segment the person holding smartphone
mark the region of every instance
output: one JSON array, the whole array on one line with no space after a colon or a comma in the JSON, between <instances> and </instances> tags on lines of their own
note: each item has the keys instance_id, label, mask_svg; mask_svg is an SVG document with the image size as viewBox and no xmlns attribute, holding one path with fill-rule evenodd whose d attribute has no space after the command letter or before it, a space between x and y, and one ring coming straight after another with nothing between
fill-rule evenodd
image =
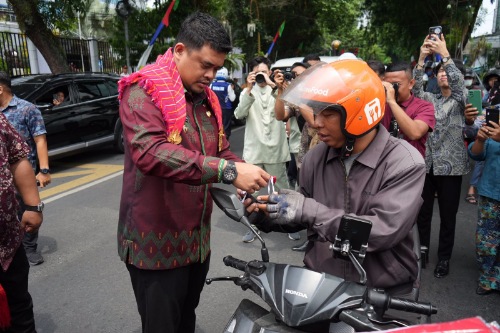
<instances>
[{"instance_id":1,"label":"person holding smartphone","mask_svg":"<svg viewBox=\"0 0 500 333\"><path fill-rule=\"evenodd\" d=\"M476 256L479 267L479 276L476 291L477 295L487 295L496 292L500 292L500 263L498 259L500 251L500 193L497 188L500 188L500 173L498 168L500 152L500 127L497 122L490 121L480 128L477 134L476 140L469 146L468 152L470 157L476 161L484 161L484 167L483 174L478 184L478 197L479 215L476 232Z\"/></svg>"},{"instance_id":2,"label":"person holding smartphone","mask_svg":"<svg viewBox=\"0 0 500 333\"><path fill-rule=\"evenodd\" d=\"M417 222L422 246L429 247L430 243L431 226L435 196L437 192L440 217L440 230L439 234L438 259L434 272L435 278L441 278L449 274L450 261L454 244L456 220L461 194L462 176L470 172L470 165L463 139L463 126L473 126L475 117L471 114L465 112L466 101L464 79L465 70L460 60L455 61L450 58L450 54L446 46L445 36L433 34L425 37L424 41L421 47L418 62L414 69L415 84L413 90L415 96L433 103L435 110L436 125L433 132L429 133L425 151L426 173L424 189L422 195L424 202L418 216ZM431 55L440 54L441 60L435 69L440 92L436 94L425 92L423 79L425 59Z\"/></svg>"}]
</instances>

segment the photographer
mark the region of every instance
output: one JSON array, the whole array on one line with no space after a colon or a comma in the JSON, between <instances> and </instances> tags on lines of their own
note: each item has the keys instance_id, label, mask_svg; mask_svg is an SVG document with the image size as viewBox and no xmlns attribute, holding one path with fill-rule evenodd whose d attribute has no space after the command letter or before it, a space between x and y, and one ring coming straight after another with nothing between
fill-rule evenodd
<instances>
[{"instance_id":1,"label":"photographer","mask_svg":"<svg viewBox=\"0 0 500 333\"><path fill-rule=\"evenodd\" d=\"M435 125L434 106L430 103L414 96L411 91L415 83L412 75L411 64L404 62L387 65L383 84L387 93L386 111L382 123L392 135L406 140L420 152L425 158L425 144L427 139L428 133L432 131Z\"/></svg>"},{"instance_id":2,"label":"photographer","mask_svg":"<svg viewBox=\"0 0 500 333\"><path fill-rule=\"evenodd\" d=\"M247 76L247 86L240 95L240 102L234 114L237 119L246 119L246 124L244 141L243 158L246 162L259 166L270 174L277 177L276 187L280 189L289 189L286 166L286 162L290 161L290 156L284 122L275 119L275 102L277 94L277 85L270 78L270 61L267 57L258 56L248 63L252 71ZM243 238L243 242L248 243L254 241L254 235L250 230ZM289 234L290 239L296 240L300 238L299 233Z\"/></svg>"},{"instance_id":3,"label":"photographer","mask_svg":"<svg viewBox=\"0 0 500 333\"><path fill-rule=\"evenodd\" d=\"M420 56L414 71L415 84L412 92L418 97L433 103L435 110L436 124L433 132L429 134L425 150L426 173L424 189L422 195L424 202L418 216L417 222L422 246L428 247L430 243L431 225L435 196L437 192L440 216L440 225L438 255L438 262L434 271L434 277L441 278L449 274L449 261L450 261L454 244L456 220L461 193L462 176L470 171L470 166L466 149L463 143L463 128L465 124L474 125L474 116L465 116L464 71L461 61L454 62L451 58L443 35L432 34L426 37L420 49ZM430 93L423 90L424 61L426 57L438 53L442 58L435 70L440 90L437 94Z\"/></svg>"}]
</instances>

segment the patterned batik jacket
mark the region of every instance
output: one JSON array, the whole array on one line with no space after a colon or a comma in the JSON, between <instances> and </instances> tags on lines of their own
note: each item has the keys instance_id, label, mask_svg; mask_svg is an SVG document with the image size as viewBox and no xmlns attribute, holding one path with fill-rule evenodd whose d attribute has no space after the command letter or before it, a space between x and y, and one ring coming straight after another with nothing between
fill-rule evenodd
<instances>
[{"instance_id":1,"label":"patterned batik jacket","mask_svg":"<svg viewBox=\"0 0 500 333\"><path fill-rule=\"evenodd\" d=\"M177 143L169 142L162 114L150 95L137 84L124 87L121 97L120 115L124 130L125 154L123 183L118 230L118 251L122 260L139 268L155 270L160 269L169 269L205 261L210 252L210 220L213 204L208 190L212 183L220 182L219 175L220 166L224 163L223 159L241 161L236 155L229 151L229 142L223 136L221 149L219 149L219 126L213 111L217 100L207 99L205 94L195 95L185 92L186 114L184 125Z\"/></svg>"},{"instance_id":2,"label":"patterned batik jacket","mask_svg":"<svg viewBox=\"0 0 500 333\"><path fill-rule=\"evenodd\" d=\"M413 92L415 96L433 103L435 110L435 115L436 123L433 131L429 133L426 145L425 158L427 174L433 167L433 174L437 176L457 176L467 174L470 170L470 164L463 138L463 130L465 126L465 118L464 114L465 108L464 83L463 76L460 71L451 60L444 68L447 75L449 85L451 89L451 95L447 97L443 96L441 93L435 94L428 92L424 92L423 87L424 83L423 78L424 71L421 69L414 69L415 84L413 88Z\"/></svg>"},{"instance_id":3,"label":"patterned batik jacket","mask_svg":"<svg viewBox=\"0 0 500 333\"><path fill-rule=\"evenodd\" d=\"M11 171L11 166L23 158L27 158L29 153L29 148L25 142L8 121L4 115L0 113L0 178L1 182L0 191L0 265L4 272L7 270L18 248L21 244L24 234L24 232L18 219L17 213L19 206L16 196L16 190Z\"/></svg>"}]
</instances>

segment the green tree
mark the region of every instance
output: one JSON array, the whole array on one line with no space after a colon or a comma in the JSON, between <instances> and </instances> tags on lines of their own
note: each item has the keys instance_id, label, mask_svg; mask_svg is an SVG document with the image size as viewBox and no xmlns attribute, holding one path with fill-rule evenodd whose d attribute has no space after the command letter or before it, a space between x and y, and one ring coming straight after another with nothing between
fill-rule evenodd
<instances>
[{"instance_id":1,"label":"green tree","mask_svg":"<svg viewBox=\"0 0 500 333\"><path fill-rule=\"evenodd\" d=\"M411 55L418 56L419 48L428 32L428 27L440 25L443 27L448 48L452 56L461 57L463 48L469 39L478 15L482 0L476 0L469 1L451 0L447 1L435 0L397 1L373 0L365 0L363 9L368 23L365 29L365 39L369 45L379 44L392 59L409 59Z\"/></svg>"},{"instance_id":2,"label":"green tree","mask_svg":"<svg viewBox=\"0 0 500 333\"><path fill-rule=\"evenodd\" d=\"M49 67L53 73L68 72L69 68L66 60L64 51L58 39L53 33L57 31L66 31L74 28L77 23L77 13L83 13L84 17L90 5L91 0L63 0L53 1L31 0L16 0L11 2L12 7L17 18L20 28L34 44L44 57Z\"/></svg>"}]
</instances>

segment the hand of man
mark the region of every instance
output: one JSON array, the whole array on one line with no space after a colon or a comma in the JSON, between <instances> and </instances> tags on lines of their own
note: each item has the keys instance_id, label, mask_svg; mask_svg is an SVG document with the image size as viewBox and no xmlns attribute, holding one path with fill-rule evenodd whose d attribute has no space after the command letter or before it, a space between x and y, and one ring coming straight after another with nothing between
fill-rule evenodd
<instances>
[{"instance_id":1,"label":"hand of man","mask_svg":"<svg viewBox=\"0 0 500 333\"><path fill-rule=\"evenodd\" d=\"M21 222L21 226L27 233L31 233L37 230L38 230L41 225L43 220L43 216L41 212L25 211L22 216Z\"/></svg>"},{"instance_id":2,"label":"hand of man","mask_svg":"<svg viewBox=\"0 0 500 333\"><path fill-rule=\"evenodd\" d=\"M255 192L260 190L260 188L267 186L270 175L262 169L254 165L248 163L236 162L235 164L237 172L237 177L232 184L237 188L246 191L251 194Z\"/></svg>"},{"instance_id":3,"label":"hand of man","mask_svg":"<svg viewBox=\"0 0 500 333\"><path fill-rule=\"evenodd\" d=\"M422 45L420 48L420 52L418 64L423 64L426 58L433 53L430 48L430 41L428 37L427 35Z\"/></svg>"},{"instance_id":4,"label":"hand of man","mask_svg":"<svg viewBox=\"0 0 500 333\"><path fill-rule=\"evenodd\" d=\"M42 188L50 184L51 180L51 178L50 174L43 174L39 172L36 176L36 180L37 179L39 183L41 188Z\"/></svg>"},{"instance_id":5,"label":"hand of man","mask_svg":"<svg viewBox=\"0 0 500 333\"><path fill-rule=\"evenodd\" d=\"M298 192L290 190L280 190L279 193L274 193L268 196L261 196L257 197L257 201L267 201L267 203L262 204L258 204L259 209L267 212L269 218L264 225L257 225L259 229L264 231L271 230L285 232L296 232L301 230L307 228L307 224L302 221L302 211L305 199L303 195Z\"/></svg>"},{"instance_id":6,"label":"hand of man","mask_svg":"<svg viewBox=\"0 0 500 333\"><path fill-rule=\"evenodd\" d=\"M464 113L465 119L466 124L471 125L473 124L477 117L479 113L477 109L478 108L473 107L472 104L466 104Z\"/></svg>"},{"instance_id":7,"label":"hand of man","mask_svg":"<svg viewBox=\"0 0 500 333\"><path fill-rule=\"evenodd\" d=\"M487 138L490 138L495 141L500 142L500 127L497 123L490 121L490 122L481 128L482 131L483 129L485 133ZM479 137L479 132L478 135Z\"/></svg>"},{"instance_id":8,"label":"hand of man","mask_svg":"<svg viewBox=\"0 0 500 333\"><path fill-rule=\"evenodd\" d=\"M430 41L430 47L433 52L434 53L439 54L443 57L449 57L449 53L447 49L446 42L444 38L444 34L441 34L440 36L433 34L434 35L430 35L435 39Z\"/></svg>"},{"instance_id":9,"label":"hand of man","mask_svg":"<svg viewBox=\"0 0 500 333\"><path fill-rule=\"evenodd\" d=\"M384 87L386 91L386 101L388 104L392 102L396 102L395 97L395 91L393 86L391 83L384 81L382 81Z\"/></svg>"}]
</instances>

